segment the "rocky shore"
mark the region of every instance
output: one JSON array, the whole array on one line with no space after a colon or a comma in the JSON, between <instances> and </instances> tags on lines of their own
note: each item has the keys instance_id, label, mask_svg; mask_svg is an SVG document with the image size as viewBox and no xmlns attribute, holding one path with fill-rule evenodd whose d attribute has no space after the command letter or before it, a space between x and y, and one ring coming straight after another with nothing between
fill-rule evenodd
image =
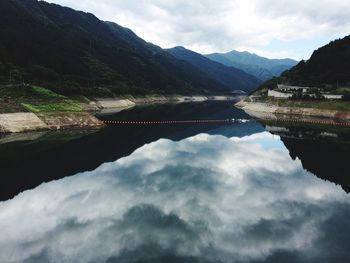
<instances>
[{"instance_id":1,"label":"rocky shore","mask_svg":"<svg viewBox=\"0 0 350 263\"><path fill-rule=\"evenodd\" d=\"M237 95L239 96L157 96L138 98L132 98L128 99L122 98L97 98L92 102L89 105L86 110L90 112L94 112L98 115L113 114L121 111L135 106L139 106L159 104L168 104L191 103L199 103L209 101L223 101L236 102L245 97L246 96Z\"/></svg>"},{"instance_id":2,"label":"rocky shore","mask_svg":"<svg viewBox=\"0 0 350 263\"><path fill-rule=\"evenodd\" d=\"M237 101L241 97L233 96L168 96L154 96L152 97L126 99L110 98L96 99L85 105L82 112L42 112L40 113L24 112L0 114L0 133L17 133L34 131L55 130L78 129L98 129L106 125L95 116L98 113L114 113L138 105L144 105L168 103L185 103L211 101Z\"/></svg>"},{"instance_id":3,"label":"rocky shore","mask_svg":"<svg viewBox=\"0 0 350 263\"><path fill-rule=\"evenodd\" d=\"M134 98L126 99L122 98L118 99L119 98L96 98L94 102L90 103L90 107L96 110L103 110L123 108L127 108L132 107L138 105L163 104L168 103L189 103L194 102L217 101L237 101L244 96L152 96L154 97Z\"/></svg>"},{"instance_id":4,"label":"rocky shore","mask_svg":"<svg viewBox=\"0 0 350 263\"><path fill-rule=\"evenodd\" d=\"M302 118L305 120L312 118L325 119L331 119L346 122L350 122L350 112L346 111L309 108L291 107L282 107L271 104L264 103L260 102L249 102L241 101L237 103L236 102L235 106L242 109L246 112L253 117L261 119L284 119L296 117L298 118Z\"/></svg>"},{"instance_id":5,"label":"rocky shore","mask_svg":"<svg viewBox=\"0 0 350 263\"><path fill-rule=\"evenodd\" d=\"M32 113L24 112L22 113L18 113L0 114L0 133L18 133L32 131L54 130L75 129L97 129L103 127L104 123L89 113L85 112L52 113L40 113L36 114Z\"/></svg>"}]
</instances>

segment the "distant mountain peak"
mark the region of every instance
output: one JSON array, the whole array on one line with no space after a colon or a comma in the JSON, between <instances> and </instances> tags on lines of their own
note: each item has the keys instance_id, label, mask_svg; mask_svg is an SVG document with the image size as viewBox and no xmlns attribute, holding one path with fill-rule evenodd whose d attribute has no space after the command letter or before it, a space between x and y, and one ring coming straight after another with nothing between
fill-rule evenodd
<instances>
[{"instance_id":1,"label":"distant mountain peak","mask_svg":"<svg viewBox=\"0 0 350 263\"><path fill-rule=\"evenodd\" d=\"M270 79L275 76L279 76L283 72L289 69L293 66L295 66L298 62L291 59L269 59L247 51L239 51L233 50L226 53L214 53L205 56L212 60L223 64L229 66L235 67L244 71L264 81Z\"/></svg>"},{"instance_id":2,"label":"distant mountain peak","mask_svg":"<svg viewBox=\"0 0 350 263\"><path fill-rule=\"evenodd\" d=\"M234 67L227 66L220 63L214 61L200 54L193 51L187 49L181 46L178 46L173 48L166 50L171 54L177 58L185 61L196 67L207 75L224 85L228 87L232 90L238 90L242 89L248 92L255 86L262 82L255 77L241 70Z\"/></svg>"},{"instance_id":3,"label":"distant mountain peak","mask_svg":"<svg viewBox=\"0 0 350 263\"><path fill-rule=\"evenodd\" d=\"M187 50L185 47L181 46L176 46L174 47L173 48L173 49L186 50Z\"/></svg>"},{"instance_id":4,"label":"distant mountain peak","mask_svg":"<svg viewBox=\"0 0 350 263\"><path fill-rule=\"evenodd\" d=\"M232 50L226 53L227 54L237 54L252 55L257 55L254 53L250 53L252 52L244 51ZM221 54L226 54L224 53L223 53Z\"/></svg>"}]
</instances>

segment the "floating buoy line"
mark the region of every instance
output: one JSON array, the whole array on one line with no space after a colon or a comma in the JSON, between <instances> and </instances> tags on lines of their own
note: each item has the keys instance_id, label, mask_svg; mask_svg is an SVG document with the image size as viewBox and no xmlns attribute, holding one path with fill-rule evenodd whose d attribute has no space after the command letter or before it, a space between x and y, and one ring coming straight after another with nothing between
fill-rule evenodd
<instances>
[{"instance_id":1,"label":"floating buoy line","mask_svg":"<svg viewBox=\"0 0 350 263\"><path fill-rule=\"evenodd\" d=\"M146 121L139 121L109 120L104 120L103 122L108 125L157 125L161 124L159 125L165 124L163 125L170 124L213 124L224 123L228 124L241 123L246 123L250 121L251 120L243 119L214 119L212 120L166 120Z\"/></svg>"},{"instance_id":2,"label":"floating buoy line","mask_svg":"<svg viewBox=\"0 0 350 263\"><path fill-rule=\"evenodd\" d=\"M107 125L159 125L180 124L220 124L218 123L227 124L232 124L247 123L252 120L246 119L213 119L211 120L163 120L141 121L119 120L102 120ZM321 125L325 125L346 126L350 126L350 122L339 122L332 120L314 120L292 119L285 119L281 118L275 119L263 118L259 118L259 120L269 122L297 123L312 124Z\"/></svg>"},{"instance_id":3,"label":"floating buoy line","mask_svg":"<svg viewBox=\"0 0 350 263\"><path fill-rule=\"evenodd\" d=\"M288 123L292 123L299 124L297 123L310 124L323 125L342 126L350 126L350 122L339 122L332 120L314 120L296 119L287 119L279 118L275 119L269 118L259 118L259 120L267 122L273 122L277 123L279 122Z\"/></svg>"}]
</instances>

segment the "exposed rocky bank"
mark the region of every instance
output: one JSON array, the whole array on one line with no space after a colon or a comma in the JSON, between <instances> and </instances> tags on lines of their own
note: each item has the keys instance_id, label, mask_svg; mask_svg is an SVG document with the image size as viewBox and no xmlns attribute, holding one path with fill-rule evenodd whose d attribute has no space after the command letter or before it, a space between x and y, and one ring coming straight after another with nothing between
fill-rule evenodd
<instances>
[{"instance_id":1,"label":"exposed rocky bank","mask_svg":"<svg viewBox=\"0 0 350 263\"><path fill-rule=\"evenodd\" d=\"M81 112L75 113L42 113L38 114L30 113L18 113L0 114L0 133L16 133L32 131L51 130L59 130L79 128L90 129L96 129L104 126L104 123L89 113Z\"/></svg>"},{"instance_id":2,"label":"exposed rocky bank","mask_svg":"<svg viewBox=\"0 0 350 263\"><path fill-rule=\"evenodd\" d=\"M241 101L234 105L242 109L252 116L258 118L263 119L276 118L276 116L283 117L288 118L286 117L298 116L302 118L312 117L319 118L326 118L338 120L346 122L350 122L350 112L346 111L331 110L323 109L310 108L288 107L282 107L270 104L259 102L249 102Z\"/></svg>"}]
</instances>

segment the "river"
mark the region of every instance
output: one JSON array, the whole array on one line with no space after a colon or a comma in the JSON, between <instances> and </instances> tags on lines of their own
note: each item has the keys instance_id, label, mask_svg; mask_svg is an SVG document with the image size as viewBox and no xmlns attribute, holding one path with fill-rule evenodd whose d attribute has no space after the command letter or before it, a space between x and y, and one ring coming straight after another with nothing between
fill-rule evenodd
<instances>
[{"instance_id":1,"label":"river","mask_svg":"<svg viewBox=\"0 0 350 263\"><path fill-rule=\"evenodd\" d=\"M99 131L71 132L49 132L7 136L0 139L0 166L1 170L0 201L0 262L202 262L206 263L251 262L349 262L350 258L350 179L349 175L350 131L345 128L314 126L307 127L275 123L264 124L256 121L230 103L219 102L139 107L100 117L105 120L132 121L185 120L235 120L234 122L137 125L111 125Z\"/></svg>"}]
</instances>

